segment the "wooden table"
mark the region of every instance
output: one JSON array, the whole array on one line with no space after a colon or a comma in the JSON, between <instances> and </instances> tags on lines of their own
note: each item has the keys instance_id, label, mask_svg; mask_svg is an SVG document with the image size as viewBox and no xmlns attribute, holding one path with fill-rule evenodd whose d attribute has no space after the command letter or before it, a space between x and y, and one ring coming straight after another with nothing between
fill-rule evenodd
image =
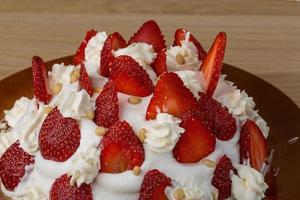
<instances>
[{"instance_id":1,"label":"wooden table","mask_svg":"<svg viewBox=\"0 0 300 200\"><path fill-rule=\"evenodd\" d=\"M227 32L229 40L225 58L225 62L241 68L259 76L275 85L289 96L300 106L300 2L296 0L292 1L264 0L239 1L235 0L218 1L204 0L194 0L176 1L168 0L162 3L161 0L143 1L139 0L131 1L118 1L112 0L94 1L90 0L80 1L61 1L57 0L45 1L15 0L0 0L0 79L29 66L33 55L39 55L48 60L73 54L81 41L87 29L94 28L100 31L105 30L109 33L119 31L128 39L144 20L153 18L160 24L169 45L172 41L174 30L179 27L183 27L194 33L207 50L218 31L223 31Z\"/></svg>"}]
</instances>

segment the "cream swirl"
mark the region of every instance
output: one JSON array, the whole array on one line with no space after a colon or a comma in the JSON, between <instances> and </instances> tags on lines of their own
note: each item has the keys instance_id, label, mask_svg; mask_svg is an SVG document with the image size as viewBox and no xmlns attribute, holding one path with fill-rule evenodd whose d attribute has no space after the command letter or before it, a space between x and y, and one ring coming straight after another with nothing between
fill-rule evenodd
<instances>
[{"instance_id":1,"label":"cream swirl","mask_svg":"<svg viewBox=\"0 0 300 200\"><path fill-rule=\"evenodd\" d=\"M126 55L131 57L143 67L147 72L152 80L154 80L156 79L156 75L150 65L153 63L156 57L156 54L153 48L153 46L145 43L134 43L124 48L121 48L113 52L113 53L115 57L123 55Z\"/></svg>"},{"instance_id":2,"label":"cream swirl","mask_svg":"<svg viewBox=\"0 0 300 200\"><path fill-rule=\"evenodd\" d=\"M145 142L149 145L149 149L152 151L160 153L164 152L168 152L172 150L176 144L180 136L180 134L184 132L184 129L179 126L179 124L181 120L166 113L158 113L155 120L148 121L145 128L147 129Z\"/></svg>"},{"instance_id":3,"label":"cream swirl","mask_svg":"<svg viewBox=\"0 0 300 200\"><path fill-rule=\"evenodd\" d=\"M100 152L97 146L89 146L89 147L76 154L73 159L71 167L68 171L68 176L71 176L71 183L73 186L75 182L76 183L78 187L82 184L84 183L88 184L92 183L96 176L98 175L100 167Z\"/></svg>"},{"instance_id":4,"label":"cream swirl","mask_svg":"<svg viewBox=\"0 0 300 200\"><path fill-rule=\"evenodd\" d=\"M247 166L236 164L234 164L235 168L237 169L238 175L233 174L231 177L232 183L232 194L235 199L248 200L259 200L264 198L265 196L265 192L268 187L266 183L264 181L264 176L256 170L250 167L251 166Z\"/></svg>"},{"instance_id":5,"label":"cream swirl","mask_svg":"<svg viewBox=\"0 0 300 200\"><path fill-rule=\"evenodd\" d=\"M200 64L200 62L198 58L198 51L194 44L193 43L189 41L190 34L188 31L185 36L185 40L181 42L181 46L171 46L167 51L167 66L170 71L183 70L199 70ZM183 58L185 63L179 63L176 57L179 53Z\"/></svg>"},{"instance_id":6,"label":"cream swirl","mask_svg":"<svg viewBox=\"0 0 300 200\"><path fill-rule=\"evenodd\" d=\"M198 93L203 90L200 83L200 79L202 78L202 74L198 72L187 70L183 70L185 71L176 71L175 73L180 77L184 84L193 94L196 98L200 98L199 97Z\"/></svg>"},{"instance_id":7,"label":"cream swirl","mask_svg":"<svg viewBox=\"0 0 300 200\"><path fill-rule=\"evenodd\" d=\"M201 189L195 186L181 186L177 185L174 187L168 187L165 189L165 193L169 200L177 200L174 194L176 190L181 189L184 193L184 198L181 200L202 200L203 198L204 193L203 192Z\"/></svg>"}]
</instances>

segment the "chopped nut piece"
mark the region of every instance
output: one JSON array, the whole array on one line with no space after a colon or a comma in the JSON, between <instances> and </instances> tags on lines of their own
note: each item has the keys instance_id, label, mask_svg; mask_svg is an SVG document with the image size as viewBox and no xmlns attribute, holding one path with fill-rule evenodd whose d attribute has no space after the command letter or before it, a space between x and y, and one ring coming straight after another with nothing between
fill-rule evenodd
<instances>
[{"instance_id":1,"label":"chopped nut piece","mask_svg":"<svg viewBox=\"0 0 300 200\"><path fill-rule=\"evenodd\" d=\"M51 106L46 106L44 109L44 113L47 114L49 114L53 109L53 107Z\"/></svg>"},{"instance_id":2,"label":"chopped nut piece","mask_svg":"<svg viewBox=\"0 0 300 200\"><path fill-rule=\"evenodd\" d=\"M139 104L141 102L141 98L139 97L131 96L133 97L128 98L128 102L132 104Z\"/></svg>"},{"instance_id":3,"label":"chopped nut piece","mask_svg":"<svg viewBox=\"0 0 300 200\"><path fill-rule=\"evenodd\" d=\"M176 55L176 61L177 61L179 65L181 65L185 64L185 60L183 56L179 53Z\"/></svg>"},{"instance_id":4,"label":"chopped nut piece","mask_svg":"<svg viewBox=\"0 0 300 200\"><path fill-rule=\"evenodd\" d=\"M183 189L176 189L173 195L175 196L173 197L177 200L183 200L185 198L185 194Z\"/></svg>"},{"instance_id":5,"label":"chopped nut piece","mask_svg":"<svg viewBox=\"0 0 300 200\"><path fill-rule=\"evenodd\" d=\"M141 128L143 129L140 129L138 133L138 137L142 144L144 142L146 138L146 134L147 130L145 128Z\"/></svg>"},{"instance_id":6,"label":"chopped nut piece","mask_svg":"<svg viewBox=\"0 0 300 200\"><path fill-rule=\"evenodd\" d=\"M103 89L104 88L96 87L93 89L94 93L101 93Z\"/></svg>"},{"instance_id":7,"label":"chopped nut piece","mask_svg":"<svg viewBox=\"0 0 300 200\"><path fill-rule=\"evenodd\" d=\"M86 113L86 114L88 118L88 119L93 120L95 116L94 112L93 111L89 111L87 112Z\"/></svg>"},{"instance_id":8,"label":"chopped nut piece","mask_svg":"<svg viewBox=\"0 0 300 200\"><path fill-rule=\"evenodd\" d=\"M133 173L137 176L141 174L141 168L139 166L135 166L133 169Z\"/></svg>"},{"instance_id":9,"label":"chopped nut piece","mask_svg":"<svg viewBox=\"0 0 300 200\"><path fill-rule=\"evenodd\" d=\"M63 84L59 82L60 83L56 83L53 87L52 90L54 94L56 94L60 93L61 90L63 86Z\"/></svg>"},{"instance_id":10,"label":"chopped nut piece","mask_svg":"<svg viewBox=\"0 0 300 200\"><path fill-rule=\"evenodd\" d=\"M204 159L200 162L202 162L202 164L206 165L208 167L212 168L216 167L216 162L212 161L214 160L206 159Z\"/></svg>"},{"instance_id":11,"label":"chopped nut piece","mask_svg":"<svg viewBox=\"0 0 300 200\"><path fill-rule=\"evenodd\" d=\"M218 195L219 197L218 192L218 190L217 189L211 193L212 197L213 200L218 200Z\"/></svg>"},{"instance_id":12,"label":"chopped nut piece","mask_svg":"<svg viewBox=\"0 0 300 200\"><path fill-rule=\"evenodd\" d=\"M96 135L99 136L104 136L106 134L107 130L105 127L97 127L95 130Z\"/></svg>"}]
</instances>

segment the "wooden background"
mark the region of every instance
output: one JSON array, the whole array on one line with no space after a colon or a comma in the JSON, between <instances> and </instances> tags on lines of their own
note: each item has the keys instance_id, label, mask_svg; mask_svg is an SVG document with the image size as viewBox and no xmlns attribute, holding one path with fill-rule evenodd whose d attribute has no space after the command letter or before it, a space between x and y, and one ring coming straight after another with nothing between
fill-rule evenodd
<instances>
[{"instance_id":1,"label":"wooden background","mask_svg":"<svg viewBox=\"0 0 300 200\"><path fill-rule=\"evenodd\" d=\"M194 33L206 49L210 47L211 43L217 32L226 31L229 39L225 58L226 62L255 74L271 83L283 91L289 96L300 106L300 2L296 0L292 1L266 0L222 0L187 0L181 1L169 0L163 1L159 0L145 1L139 0L129 1L103 0L94 1L90 0L80 1L53 0L49 1L11 0L0 0L0 79L29 66L33 55L39 55L48 60L73 54L81 41L87 29L94 28L100 31L105 30L109 33L115 31L119 31L128 39L137 29L142 22L148 19L155 19L160 25L170 45L172 41L174 30L182 26Z\"/></svg>"}]
</instances>

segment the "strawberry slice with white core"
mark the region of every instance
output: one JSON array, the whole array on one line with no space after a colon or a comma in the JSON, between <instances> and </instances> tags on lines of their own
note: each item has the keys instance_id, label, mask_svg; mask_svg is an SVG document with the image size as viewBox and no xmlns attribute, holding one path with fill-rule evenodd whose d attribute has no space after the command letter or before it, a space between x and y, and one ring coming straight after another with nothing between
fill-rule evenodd
<instances>
[{"instance_id":1,"label":"strawberry slice with white core","mask_svg":"<svg viewBox=\"0 0 300 200\"><path fill-rule=\"evenodd\" d=\"M203 60L206 56L207 54L203 48L200 42L194 37L192 33L189 32L184 29L180 28L182 29L178 29L175 31L174 38L173 46L182 46L182 42L186 40L186 36L189 36L189 41L193 43L196 48L198 52L198 58L199 60Z\"/></svg>"},{"instance_id":2,"label":"strawberry slice with white core","mask_svg":"<svg viewBox=\"0 0 300 200\"><path fill-rule=\"evenodd\" d=\"M164 37L157 23L153 20L148 20L150 21L145 22L139 30L132 36L128 42L128 46L129 45L133 43L146 43L153 46L154 49L157 53L162 51L162 50L166 48Z\"/></svg>"},{"instance_id":3,"label":"strawberry slice with white core","mask_svg":"<svg viewBox=\"0 0 300 200\"><path fill-rule=\"evenodd\" d=\"M116 51L117 49L126 47L126 42L124 38L117 32L112 33L114 34L109 35L104 44L100 55L101 56L100 65L100 73L102 76L109 77L111 70L111 66L115 58L112 52L112 51Z\"/></svg>"},{"instance_id":4,"label":"strawberry slice with white core","mask_svg":"<svg viewBox=\"0 0 300 200\"><path fill-rule=\"evenodd\" d=\"M48 84L48 77L45 63L44 62L41 57L37 56L34 56L32 59L32 68L33 80L34 90L34 94L37 100L37 101L42 102L46 104L48 104L51 98L50 92Z\"/></svg>"},{"instance_id":5,"label":"strawberry slice with white core","mask_svg":"<svg viewBox=\"0 0 300 200\"><path fill-rule=\"evenodd\" d=\"M153 96L151 99L147 109L146 118L147 120L151 119L155 119L157 114L161 112L167 113L179 118L183 117L183 114L191 109L196 108L198 104L196 99L190 90L185 86L183 82L177 74L172 72L166 72L161 75L155 87Z\"/></svg>"},{"instance_id":6,"label":"strawberry slice with white core","mask_svg":"<svg viewBox=\"0 0 300 200\"><path fill-rule=\"evenodd\" d=\"M75 66L81 64L83 61L84 63L85 57L85 49L89 41L92 37L96 36L97 32L97 31L93 29L89 31L88 30L84 39L77 50L73 60L73 62Z\"/></svg>"},{"instance_id":7,"label":"strawberry slice with white core","mask_svg":"<svg viewBox=\"0 0 300 200\"><path fill-rule=\"evenodd\" d=\"M252 167L259 171L261 170L263 163L267 160L268 152L267 142L263 134L260 129L256 124L255 122L251 120L247 120L247 122L242 126L240 138L239 142L240 148L240 162L243 163L247 160L250 159L250 163Z\"/></svg>"},{"instance_id":8,"label":"strawberry slice with white core","mask_svg":"<svg viewBox=\"0 0 300 200\"><path fill-rule=\"evenodd\" d=\"M221 74L221 71L223 66L223 62L226 45L226 35L224 32L220 32L216 37L214 42L209 51L207 55L203 61L200 68L206 81L207 85L206 94L211 97L211 95L212 97L217 86L218 81Z\"/></svg>"}]
</instances>

